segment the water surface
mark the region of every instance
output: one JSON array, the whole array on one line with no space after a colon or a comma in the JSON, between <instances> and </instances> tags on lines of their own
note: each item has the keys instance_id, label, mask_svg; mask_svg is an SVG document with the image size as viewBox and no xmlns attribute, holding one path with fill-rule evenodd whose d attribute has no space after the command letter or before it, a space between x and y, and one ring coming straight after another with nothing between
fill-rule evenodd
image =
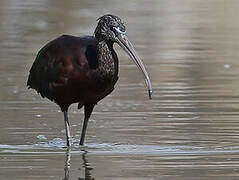
<instances>
[{"instance_id":1,"label":"water surface","mask_svg":"<svg viewBox=\"0 0 239 180\"><path fill-rule=\"evenodd\" d=\"M60 2L55 0L50 1L34 0L1 0L0 5L0 115L1 122L0 133L0 179L23 180L51 179L120 180L198 180L213 180L238 179L239 173L239 71L239 43L238 0L211 0L207 1L193 0L167 1L163 0L101 1L80 1L72 0ZM46 43L62 34L83 35L93 34L97 18L106 13L116 14L126 21L128 36L146 65L152 80L154 90L153 99L149 101L142 77L136 66L129 59L125 53L115 44L115 48L120 58L120 79L114 92L97 105L92 115L87 133L86 146L82 148L78 145L82 127L83 111L77 109L77 105L72 105L69 111L69 115L74 144L70 152L65 148L65 140L63 115L55 104L41 97L32 90L27 90L26 81L29 70L38 50Z\"/></svg>"}]
</instances>

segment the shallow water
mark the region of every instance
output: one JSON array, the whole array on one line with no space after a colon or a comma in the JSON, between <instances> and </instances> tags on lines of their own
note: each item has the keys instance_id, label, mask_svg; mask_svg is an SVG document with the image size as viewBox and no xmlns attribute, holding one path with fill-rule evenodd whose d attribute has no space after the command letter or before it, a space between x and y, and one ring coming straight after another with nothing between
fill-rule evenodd
<instances>
[{"instance_id":1,"label":"shallow water","mask_svg":"<svg viewBox=\"0 0 239 180\"><path fill-rule=\"evenodd\" d=\"M212 180L239 179L239 169L239 67L239 43L238 0L213 0L205 1L195 0L167 1L163 0L101 1L80 1L72 0L61 2L54 0L50 1L34 0L1 0L0 5L0 115L1 122L0 133L0 179L22 180L53 179L64 179L145 180L190 180L195 179ZM132 63L124 52L115 44L115 48L120 58L120 79L114 92L97 105L92 115L87 133L86 146L82 148L78 146L82 126L83 112L78 110L76 105L72 105L69 111L69 115L74 144L70 152L65 148L65 135L63 119L63 115L55 104L40 97L35 91L26 89L26 81L29 70L37 52L44 44L62 34L84 35L93 33L96 23L96 18L106 13L118 14L127 23L128 35L140 56L144 61L151 76L154 90L153 99L149 101L142 77L136 66Z\"/></svg>"}]
</instances>

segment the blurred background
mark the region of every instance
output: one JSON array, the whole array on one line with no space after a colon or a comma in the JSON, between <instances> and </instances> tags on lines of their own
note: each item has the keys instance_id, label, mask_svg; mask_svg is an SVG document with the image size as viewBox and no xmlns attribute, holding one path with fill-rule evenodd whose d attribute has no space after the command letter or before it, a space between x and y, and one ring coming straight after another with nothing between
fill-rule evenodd
<instances>
[{"instance_id":1,"label":"blurred background","mask_svg":"<svg viewBox=\"0 0 239 180\"><path fill-rule=\"evenodd\" d=\"M210 0L206 1L196 0L124 0L120 1L112 0L70 0L66 1L54 0L0 0L0 98L0 179L20 180L51 179L101 179L133 180L200 179L213 180L238 179L239 173L239 38L239 23L238 18L239 0ZM120 60L120 78L113 93L99 103L96 107L90 120L86 140L86 147L82 149L78 146L81 131L83 116L82 110L77 110L77 105L72 105L69 111L69 116L74 143L71 155L70 167L64 162L69 159L65 147L65 135L63 117L58 106L46 99L42 99L35 91L27 89L26 84L29 70L39 50L48 42L63 34L67 34L79 36L92 35L97 23L96 19L107 13L118 15L126 22L128 36L147 68L152 80L154 92L152 100L148 100L146 88L141 74L135 65L117 45L114 46Z\"/></svg>"}]
</instances>

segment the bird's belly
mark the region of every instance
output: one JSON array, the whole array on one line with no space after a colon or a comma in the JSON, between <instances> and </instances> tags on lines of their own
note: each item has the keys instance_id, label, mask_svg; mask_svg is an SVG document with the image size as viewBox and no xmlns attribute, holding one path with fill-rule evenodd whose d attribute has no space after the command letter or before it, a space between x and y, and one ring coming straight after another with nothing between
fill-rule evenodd
<instances>
[{"instance_id":1,"label":"bird's belly","mask_svg":"<svg viewBox=\"0 0 239 180\"><path fill-rule=\"evenodd\" d=\"M114 88L114 86L117 80L113 79L94 79L94 81L71 81L66 85L60 86L56 86L52 89L53 91L54 96L53 98L56 103L60 105L61 104L70 104L79 102L82 104L93 103L95 104L102 99L112 92Z\"/></svg>"},{"instance_id":2,"label":"bird's belly","mask_svg":"<svg viewBox=\"0 0 239 180\"><path fill-rule=\"evenodd\" d=\"M78 85L80 86L78 91L76 92L78 95L79 100L83 100L85 102L96 102L96 103L112 92L114 88L115 83L114 83L112 79L107 79L101 80L103 79L99 80L98 80L93 83L89 84L84 85L86 86Z\"/></svg>"}]
</instances>

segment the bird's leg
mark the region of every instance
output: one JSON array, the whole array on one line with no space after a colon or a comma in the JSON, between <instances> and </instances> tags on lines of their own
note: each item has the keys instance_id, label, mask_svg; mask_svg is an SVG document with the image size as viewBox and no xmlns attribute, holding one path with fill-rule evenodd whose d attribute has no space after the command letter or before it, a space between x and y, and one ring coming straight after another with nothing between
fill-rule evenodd
<instances>
[{"instance_id":1,"label":"bird's leg","mask_svg":"<svg viewBox=\"0 0 239 180\"><path fill-rule=\"evenodd\" d=\"M66 133L67 147L70 147L71 145L71 143L70 130L68 116L68 112L66 111L64 111L64 115L65 127Z\"/></svg>"},{"instance_id":2,"label":"bird's leg","mask_svg":"<svg viewBox=\"0 0 239 180\"><path fill-rule=\"evenodd\" d=\"M83 145L84 143L85 136L88 122L89 119L95 105L96 104L87 104L85 105L84 106L84 112L85 116L83 126L81 137L80 141L80 145Z\"/></svg>"}]
</instances>

